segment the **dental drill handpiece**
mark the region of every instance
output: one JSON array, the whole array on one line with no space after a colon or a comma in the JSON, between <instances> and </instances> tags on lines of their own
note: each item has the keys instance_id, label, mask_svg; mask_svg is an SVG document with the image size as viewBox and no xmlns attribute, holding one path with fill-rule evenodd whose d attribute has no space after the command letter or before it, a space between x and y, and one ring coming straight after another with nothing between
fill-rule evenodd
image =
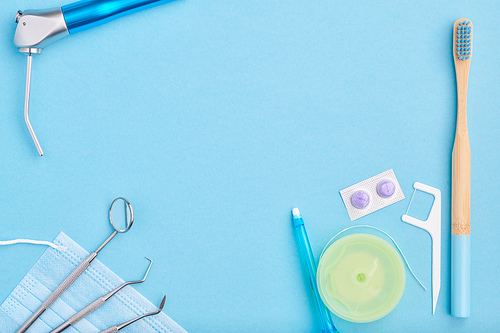
<instances>
[{"instance_id":1,"label":"dental drill handpiece","mask_svg":"<svg viewBox=\"0 0 500 333\"><path fill-rule=\"evenodd\" d=\"M158 5L173 1L174 0L82 0L59 8L44 10L31 10L19 11L16 16L17 27L14 38L14 43L21 53L27 54L27 66L24 111L24 117L29 132L40 156L43 156L43 152L29 119L29 109L32 55L40 54L46 46L64 37L102 24L125 15Z\"/></svg>"}]
</instances>

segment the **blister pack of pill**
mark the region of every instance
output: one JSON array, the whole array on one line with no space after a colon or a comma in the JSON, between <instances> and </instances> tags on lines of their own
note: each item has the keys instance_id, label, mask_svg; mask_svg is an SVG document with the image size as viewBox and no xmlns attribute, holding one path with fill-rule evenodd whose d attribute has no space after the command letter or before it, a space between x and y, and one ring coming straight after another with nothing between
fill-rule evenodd
<instances>
[{"instance_id":1,"label":"blister pack of pill","mask_svg":"<svg viewBox=\"0 0 500 333\"><path fill-rule=\"evenodd\" d=\"M349 216L352 221L399 201L405 198L404 194L398 182L394 171L391 169L339 191L348 212Z\"/></svg>"}]
</instances>

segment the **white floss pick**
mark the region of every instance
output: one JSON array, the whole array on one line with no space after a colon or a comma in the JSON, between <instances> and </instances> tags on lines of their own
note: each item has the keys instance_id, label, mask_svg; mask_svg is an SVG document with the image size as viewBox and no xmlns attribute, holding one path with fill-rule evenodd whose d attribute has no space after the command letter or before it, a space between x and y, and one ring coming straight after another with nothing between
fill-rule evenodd
<instances>
[{"instance_id":1,"label":"white floss pick","mask_svg":"<svg viewBox=\"0 0 500 333\"><path fill-rule=\"evenodd\" d=\"M392 204L404 199L404 194L398 182L394 171L391 169L384 172L344 189L340 191L340 194L350 217L352 221Z\"/></svg>"}]
</instances>

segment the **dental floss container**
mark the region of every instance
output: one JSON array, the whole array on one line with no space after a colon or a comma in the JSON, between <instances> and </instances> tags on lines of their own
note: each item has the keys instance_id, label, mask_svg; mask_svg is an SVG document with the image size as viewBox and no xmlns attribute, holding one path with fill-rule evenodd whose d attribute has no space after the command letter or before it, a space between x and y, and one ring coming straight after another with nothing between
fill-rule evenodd
<instances>
[{"instance_id":1,"label":"dental floss container","mask_svg":"<svg viewBox=\"0 0 500 333\"><path fill-rule=\"evenodd\" d=\"M404 265L400 255L394 247L383 239L377 236L365 233L355 233L340 238L326 247L320 259L317 271L317 284L321 298L330 311L337 316L348 321L359 323L371 322L379 319L390 313L400 301L405 288L406 278Z\"/></svg>"}]
</instances>

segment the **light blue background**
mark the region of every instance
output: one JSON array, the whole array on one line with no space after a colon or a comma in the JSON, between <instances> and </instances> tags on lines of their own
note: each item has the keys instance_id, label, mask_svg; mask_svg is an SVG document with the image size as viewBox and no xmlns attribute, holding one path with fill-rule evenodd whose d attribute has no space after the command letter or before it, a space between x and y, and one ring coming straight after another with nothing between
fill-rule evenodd
<instances>
[{"instance_id":1,"label":"light blue background","mask_svg":"<svg viewBox=\"0 0 500 333\"><path fill-rule=\"evenodd\" d=\"M316 257L335 232L358 223L381 227L396 239L426 286L430 287L430 237L423 231L399 221L406 210L415 180L439 188L443 196L442 288L436 312L432 317L431 291L424 292L409 275L401 303L386 317L370 324L355 324L334 318L340 332L408 331L451 331L484 332L498 329L499 265L498 188L500 99L498 80L500 73L498 23L500 3L461 1L378 2L356 1L177 1L126 17L55 43L33 60L31 120L47 156L38 157L22 119L26 59L14 48L15 14L18 9L55 7L65 4L57 0L15 0L0 3L0 157L0 240L22 237L49 240L63 231L88 250L93 250L112 232L107 220L107 207L116 196L125 196L132 202L137 219L131 232L116 238L100 253L100 260L124 279L133 279L142 274L145 254L156 260L147 283L135 288L156 304L165 292L169 294L165 312L190 332L320 332L318 318L292 229L290 210L297 205L303 214ZM460 17L468 17L474 24L474 49L469 82L468 117L472 157L472 318L459 320L450 316L450 198L451 154L456 118L456 87L452 54L452 24ZM393 167L406 195L406 200L351 223L337 191ZM0 248L0 301L5 299L45 249L39 247L20 245ZM427 200L417 197L411 213L424 218Z\"/></svg>"}]
</instances>

